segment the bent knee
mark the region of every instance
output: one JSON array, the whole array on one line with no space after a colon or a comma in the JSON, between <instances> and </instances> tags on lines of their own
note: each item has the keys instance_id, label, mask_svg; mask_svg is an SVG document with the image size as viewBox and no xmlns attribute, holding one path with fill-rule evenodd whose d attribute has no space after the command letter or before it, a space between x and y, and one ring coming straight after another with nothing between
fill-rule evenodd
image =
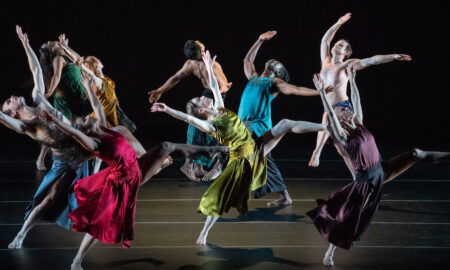
<instances>
[{"instance_id":1,"label":"bent knee","mask_svg":"<svg viewBox=\"0 0 450 270\"><path fill-rule=\"evenodd\" d=\"M172 152L174 147L172 142L165 141L160 144L160 151L164 153L168 153Z\"/></svg>"}]
</instances>

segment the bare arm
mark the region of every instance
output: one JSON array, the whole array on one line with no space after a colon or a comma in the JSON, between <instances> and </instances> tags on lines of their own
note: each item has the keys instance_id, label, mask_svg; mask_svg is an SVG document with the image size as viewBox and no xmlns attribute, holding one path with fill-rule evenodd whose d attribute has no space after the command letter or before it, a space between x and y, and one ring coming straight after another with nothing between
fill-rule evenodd
<instances>
[{"instance_id":1,"label":"bare arm","mask_svg":"<svg viewBox=\"0 0 450 270\"><path fill-rule=\"evenodd\" d=\"M219 86L220 93L224 93L228 92L232 84L232 82L228 82L228 81L223 71L221 66L218 62L214 62L213 69L214 69L214 73L218 82Z\"/></svg>"},{"instance_id":2,"label":"bare arm","mask_svg":"<svg viewBox=\"0 0 450 270\"><path fill-rule=\"evenodd\" d=\"M18 133L23 134L27 131L27 125L20 120L16 119L5 114L0 110L0 122L7 127L12 130L13 130Z\"/></svg>"},{"instance_id":3,"label":"bare arm","mask_svg":"<svg viewBox=\"0 0 450 270\"><path fill-rule=\"evenodd\" d=\"M54 117L46 111L42 111L40 116L43 120L55 123L56 127L65 133L73 138L84 148L88 151L92 153L97 153L99 148L99 140L95 138L89 136L79 130L75 129L69 124L67 124Z\"/></svg>"},{"instance_id":4,"label":"bare arm","mask_svg":"<svg viewBox=\"0 0 450 270\"><path fill-rule=\"evenodd\" d=\"M102 126L107 127L107 123L103 108L101 103L96 95L93 90L91 86L93 82L91 77L88 75L82 79L82 82L85 87L87 91L91 106L95 114L95 116Z\"/></svg>"},{"instance_id":5,"label":"bare arm","mask_svg":"<svg viewBox=\"0 0 450 270\"><path fill-rule=\"evenodd\" d=\"M388 55L376 55L372 57L368 58L362 59L351 60L355 70L360 70L373 65L377 65L390 62L395 60L404 61L408 61L412 60L411 56L403 54L390 54Z\"/></svg>"},{"instance_id":6,"label":"bare arm","mask_svg":"<svg viewBox=\"0 0 450 270\"><path fill-rule=\"evenodd\" d=\"M351 91L351 101L353 105L354 109L354 116L356 117L360 124L363 124L363 115L360 97L358 89L355 81L356 71L351 67L353 66L348 66L347 69L347 74L349 75L349 79Z\"/></svg>"},{"instance_id":7,"label":"bare arm","mask_svg":"<svg viewBox=\"0 0 450 270\"><path fill-rule=\"evenodd\" d=\"M335 112L332 106L329 102L326 97L326 95L323 82L319 74L315 74L314 77L314 82L316 86L317 89L319 90L323 105L328 115L329 122L331 127L334 138L336 138L342 145L346 145L347 143L347 134L340 124Z\"/></svg>"},{"instance_id":8,"label":"bare arm","mask_svg":"<svg viewBox=\"0 0 450 270\"><path fill-rule=\"evenodd\" d=\"M268 32L261 34L257 41L255 42L246 55L244 59L244 71L247 78L248 79L249 79L254 75L256 74L255 66L254 65L254 61L256 57L258 51L263 42L272 38L278 32L274 31L268 31Z\"/></svg>"},{"instance_id":9,"label":"bare arm","mask_svg":"<svg viewBox=\"0 0 450 270\"><path fill-rule=\"evenodd\" d=\"M325 62L327 58L331 57L330 50L330 45L331 41L338 30L341 26L351 18L351 13L348 13L343 16L330 28L327 31L322 38L321 43L320 52L321 58L321 62L323 63Z\"/></svg>"},{"instance_id":10,"label":"bare arm","mask_svg":"<svg viewBox=\"0 0 450 270\"><path fill-rule=\"evenodd\" d=\"M278 78L273 79L273 84L282 94L289 95L310 96L318 96L320 95L319 91L305 87L297 86L287 83L282 80Z\"/></svg>"},{"instance_id":11,"label":"bare arm","mask_svg":"<svg viewBox=\"0 0 450 270\"><path fill-rule=\"evenodd\" d=\"M162 86L155 90L147 92L150 95L149 100L152 103L157 102L160 98L162 94L168 91L174 87L176 85L183 79L192 74L193 70L193 61L195 60L187 60L181 69L167 80Z\"/></svg>"},{"instance_id":12,"label":"bare arm","mask_svg":"<svg viewBox=\"0 0 450 270\"><path fill-rule=\"evenodd\" d=\"M178 119L188 123L196 127L206 133L211 134L215 133L216 129L212 123L206 120L202 120L193 116L187 114L180 111L175 110L167 106L166 104L162 103L154 103L150 110L153 112L164 112Z\"/></svg>"},{"instance_id":13,"label":"bare arm","mask_svg":"<svg viewBox=\"0 0 450 270\"><path fill-rule=\"evenodd\" d=\"M224 108L224 104L223 99L219 90L219 85L214 74L213 70L213 66L215 59L211 59L209 51L205 51L207 52L202 57L206 67L208 74L208 84L213 93L215 102L215 104L214 102L215 108Z\"/></svg>"},{"instance_id":14,"label":"bare arm","mask_svg":"<svg viewBox=\"0 0 450 270\"><path fill-rule=\"evenodd\" d=\"M52 97L60 81L61 77L62 70L64 66L65 62L64 58L60 56L58 56L54 58L53 63L53 67L54 73L51 80L49 88L47 90L47 94L44 96L47 98Z\"/></svg>"}]
</instances>

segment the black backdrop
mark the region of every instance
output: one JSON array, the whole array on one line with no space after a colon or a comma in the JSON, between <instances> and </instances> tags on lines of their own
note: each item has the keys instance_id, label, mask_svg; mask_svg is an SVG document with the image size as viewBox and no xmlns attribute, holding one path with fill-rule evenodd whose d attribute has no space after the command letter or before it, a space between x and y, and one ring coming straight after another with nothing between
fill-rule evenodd
<instances>
[{"instance_id":1,"label":"black backdrop","mask_svg":"<svg viewBox=\"0 0 450 270\"><path fill-rule=\"evenodd\" d=\"M104 73L116 82L116 90L124 111L138 124L137 138L153 143L165 139L181 142L185 139L186 124L162 114L150 114L147 91L157 88L184 63L183 46L186 39L199 39L215 54L233 85L226 100L227 107L237 112L241 94L246 83L242 62L247 51L260 34L268 30L277 30L278 34L262 46L256 60L257 71L261 72L265 61L270 58L278 58L288 69L294 84L312 87L312 75L320 70L319 46L322 35L341 16L348 12L353 12L352 19L340 29L336 36L347 38L352 44L356 58L389 53L408 53L414 58L412 62L395 62L369 68L358 73L357 80L361 93L366 125L379 137L395 141L405 138L424 141L448 141L450 124L448 73L449 26L448 21L449 10L432 1L357 1L353 2L343 1L170 1L106 1L43 1L4 3L1 10L1 84L0 99L4 100L12 94L25 96L31 103L29 81L31 77L23 49L15 33L15 24L20 24L28 35L35 52L43 42L56 39L59 33L67 33L71 46L82 55L95 55L105 64ZM318 97L302 97L280 96L273 103L273 122L285 118L321 121L322 107ZM196 78L188 78L162 97L162 101L175 108L184 110L185 101L201 93L202 85ZM0 136L3 145L20 137L2 126ZM448 150L448 143L442 146Z\"/></svg>"}]
</instances>

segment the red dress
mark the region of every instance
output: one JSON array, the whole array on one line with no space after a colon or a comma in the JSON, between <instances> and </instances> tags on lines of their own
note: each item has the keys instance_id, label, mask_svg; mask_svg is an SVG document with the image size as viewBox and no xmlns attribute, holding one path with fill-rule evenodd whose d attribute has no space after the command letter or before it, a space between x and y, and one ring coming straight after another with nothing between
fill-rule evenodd
<instances>
[{"instance_id":1,"label":"red dress","mask_svg":"<svg viewBox=\"0 0 450 270\"><path fill-rule=\"evenodd\" d=\"M72 230L82 232L87 232L95 238L103 242L112 244L121 242L124 248L130 247L130 240L134 240L134 230L135 210L138 188L141 181L141 174L135 151L131 147L128 143L125 137L118 133L110 130L104 130L108 133L99 137L101 142L98 157L108 164L108 168L88 177L78 180L74 187L74 191L78 207L68 215L73 222Z\"/></svg>"}]
</instances>

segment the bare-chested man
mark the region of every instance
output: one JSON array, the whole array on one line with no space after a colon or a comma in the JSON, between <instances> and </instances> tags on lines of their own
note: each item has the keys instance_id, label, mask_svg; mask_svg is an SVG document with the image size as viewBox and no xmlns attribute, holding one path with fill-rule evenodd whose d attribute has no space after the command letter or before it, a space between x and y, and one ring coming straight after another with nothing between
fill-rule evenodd
<instances>
[{"instance_id":1,"label":"bare-chested man","mask_svg":"<svg viewBox=\"0 0 450 270\"><path fill-rule=\"evenodd\" d=\"M344 39L339 39L331 49L330 44L335 34L341 26L351 18L351 13L347 13L338 20L325 34L322 38L320 52L322 66L320 75L324 82L325 86L334 86L334 91L327 94L327 98L332 105L333 103L333 108L338 107L348 107L353 110L352 106L348 99L347 92L347 85L349 80L349 76L346 72L347 65L352 64L355 70L360 70L372 65L376 65L393 61L393 60L408 61L412 59L409 55L401 54L377 55L363 59L348 59L352 53L352 49L350 43ZM329 133L319 132L317 139L316 146L308 166L315 167L319 166L320 155L324 145L329 136ZM344 154L340 152L352 172L351 164ZM323 113L322 123L327 123L327 112Z\"/></svg>"},{"instance_id":2,"label":"bare-chested man","mask_svg":"<svg viewBox=\"0 0 450 270\"><path fill-rule=\"evenodd\" d=\"M208 86L208 74L204 63L201 59L205 52L205 45L199 41L188 40L185 44L184 49L184 54L188 59L180 70L167 80L162 86L155 90L149 92L149 99L150 103L154 103L158 101L164 93L171 89L183 79L189 76L193 75L200 79L204 88L202 95L203 96L213 99L213 95ZM222 165L226 157L221 157L214 164L214 160L206 156L198 156L194 158L187 158L181 170L190 179L196 181L204 180L205 181L212 180L220 174ZM191 125L189 125L187 133L187 143L196 145L211 146L219 145L215 139ZM220 91L223 97L230 87L232 83L228 81L219 63L215 62L213 67L219 86Z\"/></svg>"}]
</instances>

